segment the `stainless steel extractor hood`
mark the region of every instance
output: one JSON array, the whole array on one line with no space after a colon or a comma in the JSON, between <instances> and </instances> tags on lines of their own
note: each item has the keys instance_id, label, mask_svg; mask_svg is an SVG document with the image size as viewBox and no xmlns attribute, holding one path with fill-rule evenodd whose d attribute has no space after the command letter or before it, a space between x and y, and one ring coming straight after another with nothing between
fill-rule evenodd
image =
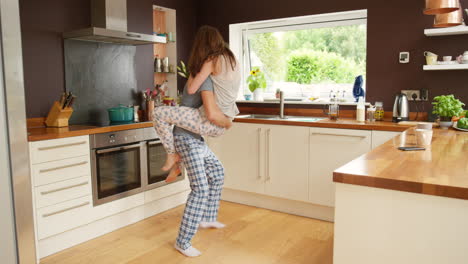
<instances>
[{"instance_id":1,"label":"stainless steel extractor hood","mask_svg":"<svg viewBox=\"0 0 468 264\"><path fill-rule=\"evenodd\" d=\"M141 45L159 43L166 43L166 38L164 37L146 34L127 32L127 0L91 0L91 7L92 27L63 33L63 39L74 39L78 40L128 45Z\"/></svg>"}]
</instances>

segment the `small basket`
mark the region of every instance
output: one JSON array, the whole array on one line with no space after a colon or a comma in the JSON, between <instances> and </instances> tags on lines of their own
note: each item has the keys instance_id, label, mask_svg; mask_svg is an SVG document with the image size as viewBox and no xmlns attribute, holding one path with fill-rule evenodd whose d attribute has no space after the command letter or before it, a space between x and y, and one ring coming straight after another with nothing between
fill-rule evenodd
<instances>
[{"instance_id":1,"label":"small basket","mask_svg":"<svg viewBox=\"0 0 468 264\"><path fill-rule=\"evenodd\" d=\"M73 108L69 107L62 109L59 102L55 101L52 107L49 112L49 113L45 122L46 122L47 127L67 127L69 124L69 120L73 112Z\"/></svg>"}]
</instances>

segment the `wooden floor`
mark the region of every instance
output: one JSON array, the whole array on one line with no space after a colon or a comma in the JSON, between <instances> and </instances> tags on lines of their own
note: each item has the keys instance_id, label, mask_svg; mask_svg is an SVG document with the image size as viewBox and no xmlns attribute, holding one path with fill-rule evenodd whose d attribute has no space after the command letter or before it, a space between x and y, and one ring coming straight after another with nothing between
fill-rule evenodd
<instances>
[{"instance_id":1,"label":"wooden floor","mask_svg":"<svg viewBox=\"0 0 468 264\"><path fill-rule=\"evenodd\" d=\"M222 202L219 219L228 225L224 230L200 230L194 238L193 245L204 253L200 257L194 258L184 257L173 248L183 210L182 206L152 217L43 259L42 264L64 263L69 264L81 263L115 264L122 263L135 264L139 263L170 264L186 263L223 264L297 264L301 263L314 264L332 264L333 236L333 224L326 222L228 202Z\"/></svg>"}]
</instances>

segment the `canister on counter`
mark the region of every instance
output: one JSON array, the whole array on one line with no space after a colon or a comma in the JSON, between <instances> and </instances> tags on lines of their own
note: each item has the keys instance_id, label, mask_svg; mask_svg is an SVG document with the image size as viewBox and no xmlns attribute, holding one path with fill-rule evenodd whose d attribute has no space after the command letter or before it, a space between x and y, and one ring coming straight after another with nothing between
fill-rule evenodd
<instances>
[{"instance_id":1,"label":"canister on counter","mask_svg":"<svg viewBox=\"0 0 468 264\"><path fill-rule=\"evenodd\" d=\"M374 117L375 115L375 121L383 121L384 117L384 113L383 104L382 102L375 102L375 112Z\"/></svg>"}]
</instances>

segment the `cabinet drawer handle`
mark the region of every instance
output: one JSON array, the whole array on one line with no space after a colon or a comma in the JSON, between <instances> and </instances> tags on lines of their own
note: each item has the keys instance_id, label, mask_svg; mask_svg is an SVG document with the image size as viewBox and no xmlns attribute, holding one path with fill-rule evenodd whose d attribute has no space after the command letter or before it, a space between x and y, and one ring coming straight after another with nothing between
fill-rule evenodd
<instances>
[{"instance_id":1,"label":"cabinet drawer handle","mask_svg":"<svg viewBox=\"0 0 468 264\"><path fill-rule=\"evenodd\" d=\"M82 162L81 162L73 164L66 165L58 167L46 169L40 170L39 173L44 173L57 170L73 167L74 167L87 164L88 162L89 161L84 161Z\"/></svg>"},{"instance_id":2,"label":"cabinet drawer handle","mask_svg":"<svg viewBox=\"0 0 468 264\"><path fill-rule=\"evenodd\" d=\"M78 142L72 143L59 145L46 147L42 147L38 148L39 151L48 150L59 148L74 146L79 145L85 144L88 142L86 141L80 141L82 142Z\"/></svg>"},{"instance_id":3,"label":"cabinet drawer handle","mask_svg":"<svg viewBox=\"0 0 468 264\"><path fill-rule=\"evenodd\" d=\"M261 138L262 128L258 128L258 179L261 180L262 178L261 160Z\"/></svg>"},{"instance_id":4,"label":"cabinet drawer handle","mask_svg":"<svg viewBox=\"0 0 468 264\"><path fill-rule=\"evenodd\" d=\"M270 160L271 142L271 129L267 129L267 158L266 167L267 175L266 180L267 182L271 180L270 173Z\"/></svg>"},{"instance_id":5,"label":"cabinet drawer handle","mask_svg":"<svg viewBox=\"0 0 468 264\"><path fill-rule=\"evenodd\" d=\"M85 206L90 204L90 202L89 201L78 205L67 208L50 213L44 214L42 215L44 218L52 216L58 214L68 211Z\"/></svg>"},{"instance_id":6,"label":"cabinet drawer handle","mask_svg":"<svg viewBox=\"0 0 468 264\"><path fill-rule=\"evenodd\" d=\"M81 183L64 187L59 188L47 191L44 191L40 193L43 195L45 195L61 191L74 188L77 187L83 186L88 184L89 182L87 181L82 183Z\"/></svg>"},{"instance_id":7,"label":"cabinet drawer handle","mask_svg":"<svg viewBox=\"0 0 468 264\"><path fill-rule=\"evenodd\" d=\"M348 137L357 138L361 138L363 139L367 137L365 136L349 135L336 134L328 133L313 133L310 135L315 135L332 136Z\"/></svg>"}]
</instances>

